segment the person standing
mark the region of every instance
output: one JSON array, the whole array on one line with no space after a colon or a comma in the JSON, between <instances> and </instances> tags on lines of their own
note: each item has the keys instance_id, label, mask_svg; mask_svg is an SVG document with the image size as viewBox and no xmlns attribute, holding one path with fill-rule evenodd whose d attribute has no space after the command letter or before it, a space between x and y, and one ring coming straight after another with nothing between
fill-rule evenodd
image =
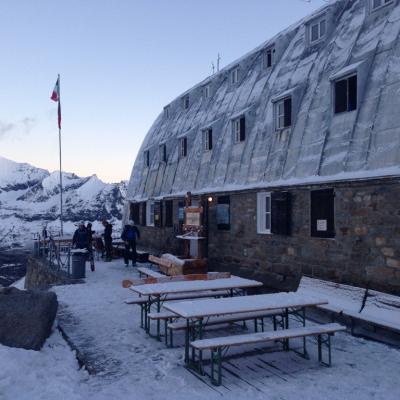
<instances>
[{"instance_id":1,"label":"person standing","mask_svg":"<svg viewBox=\"0 0 400 400\"><path fill-rule=\"evenodd\" d=\"M88 250L89 242L88 234L84 224L85 223L81 222L78 228L74 233L72 241L73 246L78 249L84 249Z\"/></svg>"},{"instance_id":2,"label":"person standing","mask_svg":"<svg viewBox=\"0 0 400 400\"><path fill-rule=\"evenodd\" d=\"M89 222L86 227L88 238L88 242L89 258L91 269L91 271L95 271L94 257L93 252L93 234L96 232L92 230L92 223Z\"/></svg>"},{"instance_id":3,"label":"person standing","mask_svg":"<svg viewBox=\"0 0 400 400\"><path fill-rule=\"evenodd\" d=\"M128 224L124 228L121 237L125 244L125 248L124 255L125 266L128 267L129 263L129 255L131 249L132 251L132 266L136 266L137 255L136 248L136 240L140 238L140 234L139 229L135 226L134 221L130 220Z\"/></svg>"},{"instance_id":4,"label":"person standing","mask_svg":"<svg viewBox=\"0 0 400 400\"><path fill-rule=\"evenodd\" d=\"M102 225L103 223L104 229L104 235L103 233L105 247L106 255L106 261L112 261L112 226L107 220L103 220Z\"/></svg>"}]
</instances>

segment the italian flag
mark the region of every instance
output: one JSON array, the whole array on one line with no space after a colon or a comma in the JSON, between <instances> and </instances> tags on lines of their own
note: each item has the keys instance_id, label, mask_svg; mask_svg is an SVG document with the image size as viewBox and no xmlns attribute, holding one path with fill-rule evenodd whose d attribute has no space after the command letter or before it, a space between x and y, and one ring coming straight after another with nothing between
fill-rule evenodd
<instances>
[{"instance_id":1,"label":"italian flag","mask_svg":"<svg viewBox=\"0 0 400 400\"><path fill-rule=\"evenodd\" d=\"M60 78L59 76L57 80L51 96L51 100L58 102L60 99Z\"/></svg>"},{"instance_id":2,"label":"italian flag","mask_svg":"<svg viewBox=\"0 0 400 400\"><path fill-rule=\"evenodd\" d=\"M51 100L58 102L58 126L60 130L61 128L61 113L60 94L60 77L58 74L58 78L57 80L51 96Z\"/></svg>"}]
</instances>

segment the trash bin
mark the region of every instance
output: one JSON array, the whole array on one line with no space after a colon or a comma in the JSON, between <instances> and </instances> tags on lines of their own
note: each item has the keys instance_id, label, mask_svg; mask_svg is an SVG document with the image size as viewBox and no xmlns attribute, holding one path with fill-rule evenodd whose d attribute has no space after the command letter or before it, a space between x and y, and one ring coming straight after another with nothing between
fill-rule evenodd
<instances>
[{"instance_id":1,"label":"trash bin","mask_svg":"<svg viewBox=\"0 0 400 400\"><path fill-rule=\"evenodd\" d=\"M71 275L73 279L80 279L85 278L85 266L88 255L88 251L84 249L79 249L75 250L71 251L72 264Z\"/></svg>"}]
</instances>

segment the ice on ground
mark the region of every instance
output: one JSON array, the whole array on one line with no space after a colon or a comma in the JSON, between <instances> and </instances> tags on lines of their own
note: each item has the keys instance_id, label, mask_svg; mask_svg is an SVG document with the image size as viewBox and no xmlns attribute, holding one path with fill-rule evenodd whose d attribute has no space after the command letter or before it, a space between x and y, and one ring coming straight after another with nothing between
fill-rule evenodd
<instances>
[{"instance_id":1,"label":"ice on ground","mask_svg":"<svg viewBox=\"0 0 400 400\"><path fill-rule=\"evenodd\" d=\"M88 375L84 370L80 370L74 355L56 330L40 353L0 346L0 400L26 399L57 400L93 399L97 400L158 399L178 399L205 400L221 398L234 399L272 399L297 400L300 394L305 399L399 400L400 390L398 383L398 368L400 364L400 351L394 348L341 333L333 337L333 364L331 368L322 367L317 363L316 344L309 339L308 343L311 359L306 361L292 352L282 352L279 344L246 348L246 356L238 358L238 353L243 352L242 348L232 350L232 357L225 364L223 386L217 388L210 385L208 377L200 379L183 367L183 334L176 334L176 348L170 349L147 335L140 327L140 307L124 304L124 300L135 294L121 286L121 280L138 277L134 269L125 267L122 260L109 263L96 262L96 272L87 271L86 283L52 288L57 293L60 304L59 322L75 345L97 371L97 375ZM224 336L228 334L243 334L242 326L208 331L206 337ZM253 324L248 324L250 332Z\"/></svg>"}]
</instances>

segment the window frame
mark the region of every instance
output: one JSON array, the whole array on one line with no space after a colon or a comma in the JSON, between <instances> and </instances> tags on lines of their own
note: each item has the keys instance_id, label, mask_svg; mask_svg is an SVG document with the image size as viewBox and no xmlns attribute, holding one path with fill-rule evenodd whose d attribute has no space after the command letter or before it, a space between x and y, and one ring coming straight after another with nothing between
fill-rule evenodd
<instances>
[{"instance_id":1,"label":"window frame","mask_svg":"<svg viewBox=\"0 0 400 400\"><path fill-rule=\"evenodd\" d=\"M203 130L203 151L205 152L209 152L212 150L213 146L213 132L212 128L207 128ZM211 141L210 139L211 136ZM211 143L211 147L210 145Z\"/></svg>"},{"instance_id":2,"label":"window frame","mask_svg":"<svg viewBox=\"0 0 400 400\"><path fill-rule=\"evenodd\" d=\"M227 196L218 196L217 198L216 213L216 220L217 230L225 231L229 231L231 226L231 200L229 195L225 195ZM227 207L228 211L228 223L223 223L219 222L218 216L219 210L221 206L223 206Z\"/></svg>"},{"instance_id":3,"label":"window frame","mask_svg":"<svg viewBox=\"0 0 400 400\"><path fill-rule=\"evenodd\" d=\"M359 80L357 70L350 73L337 78L333 82L333 111L334 115L337 115L355 111L358 109L359 104L358 81ZM337 111L337 103L336 105L337 97L337 83L341 82L346 80L346 110L342 111ZM354 109L349 109L350 103L350 94L349 90L350 90L349 80L354 77L356 77L356 89L355 100L356 104Z\"/></svg>"},{"instance_id":4,"label":"window frame","mask_svg":"<svg viewBox=\"0 0 400 400\"><path fill-rule=\"evenodd\" d=\"M170 115L170 105L168 105L164 107L164 117L167 119L169 119Z\"/></svg>"},{"instance_id":5,"label":"window frame","mask_svg":"<svg viewBox=\"0 0 400 400\"><path fill-rule=\"evenodd\" d=\"M161 144L160 143L159 150L159 158L161 163L165 163L167 162L167 158L166 145L165 143Z\"/></svg>"},{"instance_id":6,"label":"window frame","mask_svg":"<svg viewBox=\"0 0 400 400\"><path fill-rule=\"evenodd\" d=\"M334 188L328 188L324 189L316 189L310 190L309 198L310 200L310 208L309 212L310 222L310 237L320 239L335 239L336 235L336 210L335 197L336 197ZM327 234L323 234L317 235L313 234L313 222L314 222L313 218L314 214L313 207L313 194L317 192L321 193L323 192L328 193L326 192L331 192L333 197L332 202L332 212L333 216L332 221L332 228L331 235L327 235L330 233L328 226L328 219L327 222L327 231L326 229ZM324 230L319 232L325 232Z\"/></svg>"},{"instance_id":7,"label":"window frame","mask_svg":"<svg viewBox=\"0 0 400 400\"><path fill-rule=\"evenodd\" d=\"M205 99L209 99L211 96L211 88L210 84L207 84L203 86L203 98Z\"/></svg>"},{"instance_id":8,"label":"window frame","mask_svg":"<svg viewBox=\"0 0 400 400\"><path fill-rule=\"evenodd\" d=\"M327 33L327 20L326 15L323 15L317 18L316 18L308 24L308 31L309 45L313 45L321 41L326 37ZM317 26L317 38L313 40L313 28ZM325 33L321 34L321 25L324 24L324 32Z\"/></svg>"},{"instance_id":9,"label":"window frame","mask_svg":"<svg viewBox=\"0 0 400 400\"><path fill-rule=\"evenodd\" d=\"M166 228L170 228L173 227L173 200L165 200L165 221L164 225Z\"/></svg>"},{"instance_id":10,"label":"window frame","mask_svg":"<svg viewBox=\"0 0 400 400\"><path fill-rule=\"evenodd\" d=\"M155 226L154 221L154 207L155 201L153 200L150 200L146 201L146 226L149 227L153 227Z\"/></svg>"},{"instance_id":11,"label":"window frame","mask_svg":"<svg viewBox=\"0 0 400 400\"><path fill-rule=\"evenodd\" d=\"M246 119L244 115L241 115L241 116L233 118L231 121L231 126L234 144L237 144L245 142L246 138L246 129L245 127L246 123L245 121ZM243 124L242 122L243 119ZM242 130L243 127L243 132Z\"/></svg>"},{"instance_id":12,"label":"window frame","mask_svg":"<svg viewBox=\"0 0 400 400\"><path fill-rule=\"evenodd\" d=\"M144 153L144 159L145 165L148 169L150 166L150 152L149 150L145 150Z\"/></svg>"},{"instance_id":13,"label":"window frame","mask_svg":"<svg viewBox=\"0 0 400 400\"><path fill-rule=\"evenodd\" d=\"M267 47L263 52L263 59L262 57L263 63L263 67L266 69L272 68L274 66L275 62L275 56L276 50L274 45ZM270 58L271 62L269 66L268 59L268 54L270 54Z\"/></svg>"},{"instance_id":14,"label":"window frame","mask_svg":"<svg viewBox=\"0 0 400 400\"><path fill-rule=\"evenodd\" d=\"M258 192L257 195L257 234L272 234L272 192ZM269 198L269 212L267 212L266 207L266 198ZM266 219L265 219L268 214L269 216L269 228L266 227Z\"/></svg>"},{"instance_id":15,"label":"window frame","mask_svg":"<svg viewBox=\"0 0 400 400\"><path fill-rule=\"evenodd\" d=\"M181 159L187 157L187 136L185 136L180 138L179 150L179 154Z\"/></svg>"},{"instance_id":16,"label":"window frame","mask_svg":"<svg viewBox=\"0 0 400 400\"><path fill-rule=\"evenodd\" d=\"M293 95L289 95L282 98L281 98L274 103L274 113L275 131L281 131L285 129L289 129L292 125L293 121ZM290 104L291 108L290 115L290 123L288 126L285 121L289 116L286 116L285 109L285 102L290 99ZM283 125L281 127L281 125L282 120L283 121ZM282 109L282 112L279 110Z\"/></svg>"},{"instance_id":17,"label":"window frame","mask_svg":"<svg viewBox=\"0 0 400 400\"><path fill-rule=\"evenodd\" d=\"M230 71L230 84L233 86L237 84L238 84L239 80L239 67L237 66Z\"/></svg>"},{"instance_id":18,"label":"window frame","mask_svg":"<svg viewBox=\"0 0 400 400\"><path fill-rule=\"evenodd\" d=\"M184 110L188 110L190 107L190 101L189 94L187 94L182 97L182 105Z\"/></svg>"},{"instance_id":19,"label":"window frame","mask_svg":"<svg viewBox=\"0 0 400 400\"><path fill-rule=\"evenodd\" d=\"M393 3L395 1L391 0L379 0L381 4L378 6L374 6L374 4L376 0L370 0L370 6L371 12L374 12L383 8Z\"/></svg>"}]
</instances>

